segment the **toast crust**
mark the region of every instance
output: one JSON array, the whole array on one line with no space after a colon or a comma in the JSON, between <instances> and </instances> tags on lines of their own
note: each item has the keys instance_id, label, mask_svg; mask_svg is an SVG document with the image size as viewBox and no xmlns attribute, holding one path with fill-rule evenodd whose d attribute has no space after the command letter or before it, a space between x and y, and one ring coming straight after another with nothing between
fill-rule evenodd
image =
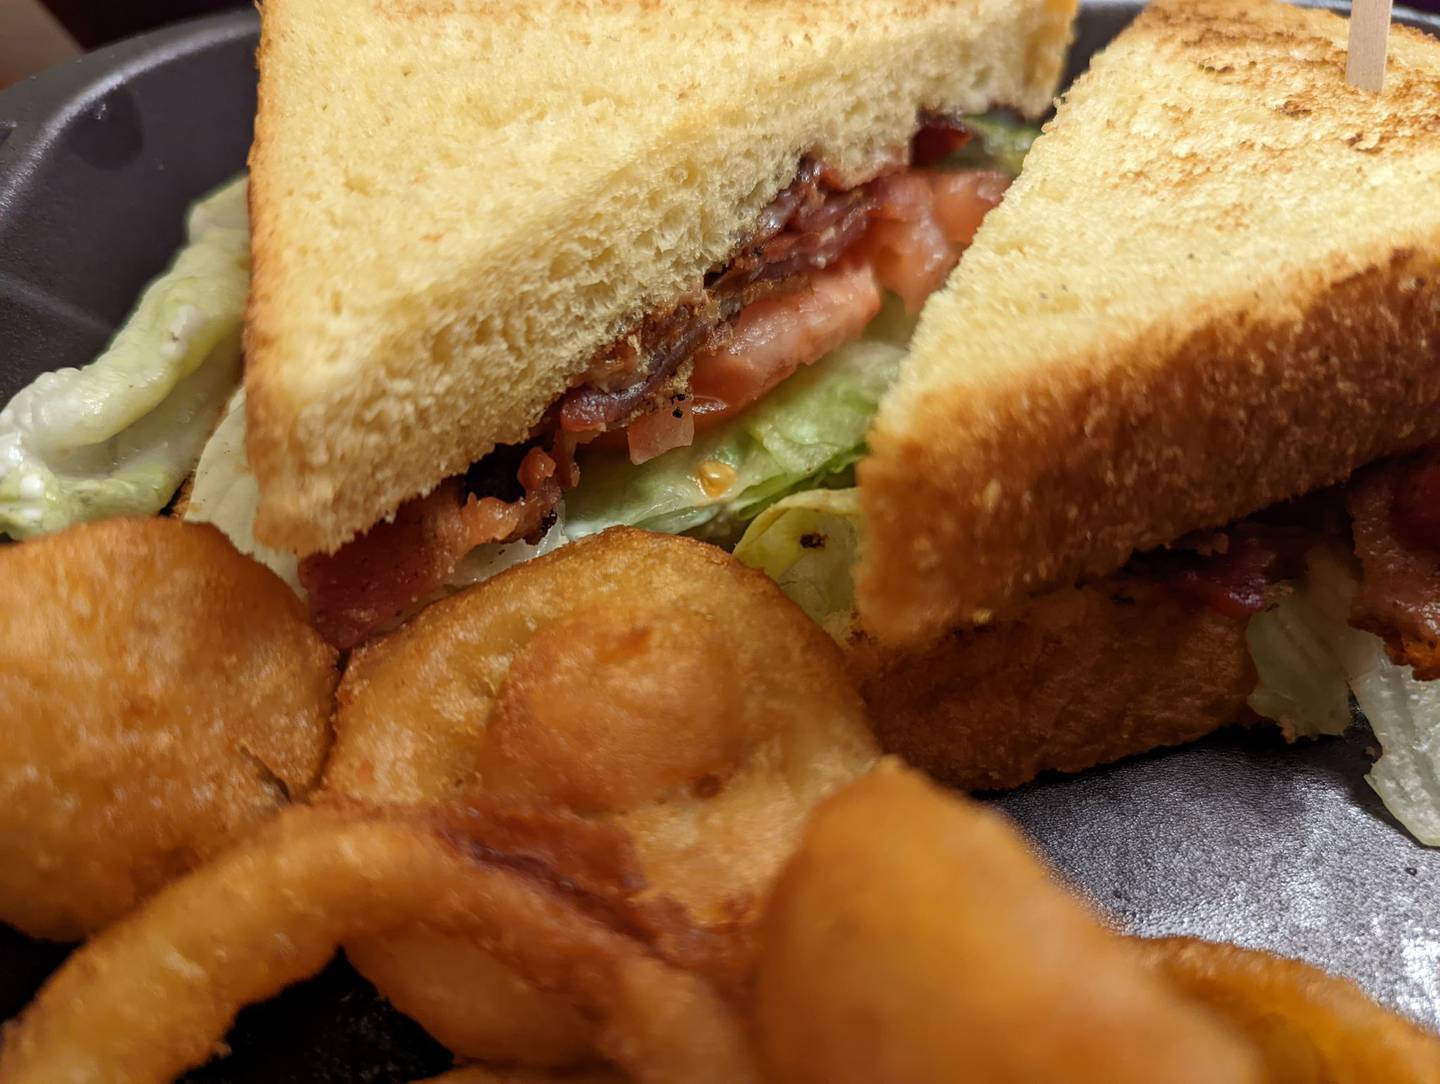
<instances>
[{"instance_id":1,"label":"toast crust","mask_svg":"<svg viewBox=\"0 0 1440 1084\"><path fill-rule=\"evenodd\" d=\"M882 408L858 479L872 538L861 570L858 599L865 625L887 640L922 643L950 625L1014 611L1029 594L1115 570L1133 553L1338 481L1368 461L1440 439L1440 124L1440 43L1415 33L1395 33L1389 91L1382 100L1344 85L1344 22L1331 14L1245 0L1157 0L1075 86L1004 204L988 218L956 275L923 315L907 371ZM1165 88L1156 100L1132 96L1159 81ZM1057 221L1076 236L1070 242L1048 229Z\"/></svg>"},{"instance_id":2,"label":"toast crust","mask_svg":"<svg viewBox=\"0 0 1440 1084\"><path fill-rule=\"evenodd\" d=\"M1196 740L1223 726L1256 721L1245 702L1258 681L1245 640L1245 622L1220 615L1157 583L1119 576L1088 587L1051 592L1031 602L1014 619L975 629L955 630L922 650L895 648L858 634L847 647L848 661L883 749L949 784L969 790L1005 789L1021 785L1047 770L1074 772L1158 748Z\"/></svg>"},{"instance_id":3,"label":"toast crust","mask_svg":"<svg viewBox=\"0 0 1440 1084\"><path fill-rule=\"evenodd\" d=\"M253 276L247 314L248 453L262 493L255 534L268 545L300 554L332 549L501 444L523 440L546 409L637 314L672 303L732 251L809 152L851 175L910 138L920 111L973 112L999 101L1033 113L1046 108L1058 77L1076 0L782 0L723 0L663 5L643 0L471 0L400 7L377 0L266 0L259 55L260 97L251 162Z\"/></svg>"}]
</instances>

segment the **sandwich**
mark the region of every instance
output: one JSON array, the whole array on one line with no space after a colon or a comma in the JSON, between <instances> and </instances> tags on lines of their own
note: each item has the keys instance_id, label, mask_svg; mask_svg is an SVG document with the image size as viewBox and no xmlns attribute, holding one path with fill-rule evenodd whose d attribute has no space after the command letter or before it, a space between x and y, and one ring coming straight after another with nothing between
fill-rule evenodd
<instances>
[{"instance_id":1,"label":"sandwich","mask_svg":"<svg viewBox=\"0 0 1440 1084\"><path fill-rule=\"evenodd\" d=\"M1440 180L1440 43L1397 28L1383 98L1344 85L1344 21L1273 2L1156 0L1073 87L1038 140L1023 122L1045 111L1062 66L1071 4L782 5L687 8L454 6L382 16L362 5L270 0L263 13L260 108L249 183L253 268L245 325L245 389L225 407L184 496L184 515L213 522L306 595L314 623L345 648L403 621L429 600L575 539L620 524L704 537L766 571L843 644L883 745L955 785L981 790L1016 786L1047 770L1073 771L1267 717L1293 737L1342 731L1358 705L1386 748L1371 781L1419 838L1440 842L1440 777L1427 737L1439 720L1435 452L1440 436L1440 207L1424 197Z\"/></svg>"}]
</instances>

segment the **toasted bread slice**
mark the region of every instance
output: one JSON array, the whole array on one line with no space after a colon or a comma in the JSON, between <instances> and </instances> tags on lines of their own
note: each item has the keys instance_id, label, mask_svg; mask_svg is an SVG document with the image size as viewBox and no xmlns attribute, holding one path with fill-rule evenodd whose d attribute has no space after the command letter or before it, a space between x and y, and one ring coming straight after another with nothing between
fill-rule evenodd
<instances>
[{"instance_id":1,"label":"toasted bread slice","mask_svg":"<svg viewBox=\"0 0 1440 1084\"><path fill-rule=\"evenodd\" d=\"M956 629L922 649L890 646L859 633L847 645L847 658L883 748L950 784L973 791L1017 787L1047 770L1074 772L1158 748L1196 740L1223 726L1257 721L1246 703L1258 680L1245 639L1245 621L1222 615L1165 585L1122 573L1085 587L1048 592L1026 604L1014 617L978 628Z\"/></svg>"},{"instance_id":2,"label":"toasted bread slice","mask_svg":"<svg viewBox=\"0 0 1440 1084\"><path fill-rule=\"evenodd\" d=\"M644 310L670 305L730 252L809 154L854 175L911 136L920 111L970 112L1001 103L1032 113L1046 109L1060 70L1075 0L914 0L716 0L659 4L643 0L465 0L382 5L374 0L267 0L263 8L259 110L251 159L254 274L246 334L249 456L262 490L256 537L294 553L332 549L496 446L523 439L550 403Z\"/></svg>"},{"instance_id":3,"label":"toasted bread slice","mask_svg":"<svg viewBox=\"0 0 1440 1084\"><path fill-rule=\"evenodd\" d=\"M1346 23L1332 14L1260 0L1156 0L1092 65L1067 96L1004 202L986 221L954 277L923 313L905 374L883 404L858 478L872 538L860 573L859 606L867 627L891 641L922 640L955 623L1014 608L1033 591L1117 569L1130 554L1341 479L1369 460L1440 438L1440 40L1395 28L1386 91L1378 97L1345 84Z\"/></svg>"}]
</instances>

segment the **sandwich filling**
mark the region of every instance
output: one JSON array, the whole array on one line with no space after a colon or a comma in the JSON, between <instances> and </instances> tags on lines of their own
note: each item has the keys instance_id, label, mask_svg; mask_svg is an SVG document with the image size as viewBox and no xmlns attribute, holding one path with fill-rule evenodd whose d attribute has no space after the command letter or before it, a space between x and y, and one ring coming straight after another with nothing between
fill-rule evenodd
<instances>
[{"instance_id":1,"label":"sandwich filling","mask_svg":"<svg viewBox=\"0 0 1440 1084\"><path fill-rule=\"evenodd\" d=\"M307 557L298 567L316 625L335 645L347 648L399 620L445 587L456 567L475 547L522 543L534 548L556 529L563 493L594 490L584 480L594 463L603 489L617 469L625 485L639 468L731 426L797 373L865 335L890 297L911 316L942 285L989 209L998 203L1010 181L1008 152L1029 136L997 121L971 121L986 137L961 120L926 117L908 146L879 163L869 176L850 184L814 158L802 159L795 178L762 213L753 232L717 267L664 311L646 313L596 355L574 386L545 414L527 445L502 448L335 552ZM700 495L726 493L739 477L734 465L717 458L690 476Z\"/></svg>"}]
</instances>

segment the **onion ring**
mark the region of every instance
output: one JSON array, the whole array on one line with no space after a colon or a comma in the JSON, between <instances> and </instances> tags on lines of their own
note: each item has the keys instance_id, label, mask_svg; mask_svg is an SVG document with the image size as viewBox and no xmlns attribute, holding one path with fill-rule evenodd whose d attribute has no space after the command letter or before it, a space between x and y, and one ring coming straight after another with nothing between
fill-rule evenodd
<instances>
[{"instance_id":1,"label":"onion ring","mask_svg":"<svg viewBox=\"0 0 1440 1084\"><path fill-rule=\"evenodd\" d=\"M347 958L358 971L383 982L383 992L401 1013L424 1024L427 1031L449 1049L488 1050L492 1059L540 1067L583 1065L596 1059L597 1026L563 997L539 990L493 956L463 940L423 925L346 943ZM467 996L472 991L481 991L481 997Z\"/></svg>"},{"instance_id":2,"label":"onion ring","mask_svg":"<svg viewBox=\"0 0 1440 1084\"><path fill-rule=\"evenodd\" d=\"M1174 988L1225 1020L1260 1052L1268 1080L1341 1084L1436 1084L1440 1079L1440 1039L1372 1001L1356 985L1300 962L1249 949L1183 938L1134 941L1141 957Z\"/></svg>"},{"instance_id":3,"label":"onion ring","mask_svg":"<svg viewBox=\"0 0 1440 1084\"><path fill-rule=\"evenodd\" d=\"M7 1032L0 1053L0 1078L11 1084L125 1080L129 1084L166 1081L211 1056L239 1009L321 969L343 939L422 922L471 937L533 984L571 998L598 1021L599 1047L642 1084L746 1082L757 1078L740 1024L730 1007L703 981L656 956L651 948L601 916L611 904L538 864L531 854L496 850L512 833L508 827L471 811L426 815L350 807L294 807L220 858L179 880L73 954ZM553 846L583 866L594 846L583 836L558 839Z\"/></svg>"},{"instance_id":4,"label":"onion ring","mask_svg":"<svg viewBox=\"0 0 1440 1084\"><path fill-rule=\"evenodd\" d=\"M303 606L276 575L240 554L211 526L155 518L98 521L0 550L0 790L0 919L38 937L69 940L102 927L164 884L240 837L315 784L328 747L336 655L306 623Z\"/></svg>"},{"instance_id":5,"label":"onion ring","mask_svg":"<svg viewBox=\"0 0 1440 1084\"><path fill-rule=\"evenodd\" d=\"M1005 820L888 762L817 809L799 850L779 878L764 920L755 990L755 1035L773 1079L796 1083L1059 1080L1097 1084L1261 1081L1253 1053L1201 1008L1190 1004L1134 959L1125 942L1057 884Z\"/></svg>"},{"instance_id":6,"label":"onion ring","mask_svg":"<svg viewBox=\"0 0 1440 1084\"><path fill-rule=\"evenodd\" d=\"M570 1071L553 1071L540 1069L506 1068L471 1065L464 1066L414 1084L629 1084L629 1078L609 1069L601 1069Z\"/></svg>"},{"instance_id":7,"label":"onion ring","mask_svg":"<svg viewBox=\"0 0 1440 1084\"><path fill-rule=\"evenodd\" d=\"M428 608L405 628L356 652L339 690L336 746L324 783L333 792L380 803L442 803L478 792L513 803L565 809L624 830L655 893L679 902L698 923L729 934L738 959L764 895L816 802L875 763L876 749L836 645L765 577L717 549L692 540L621 529L578 542ZM402 1011L416 1019L451 1050L466 1057L553 1065L583 1062L594 1042L583 1025L550 1000L513 997L513 986L476 947L415 927L384 943L356 940L345 945L351 961Z\"/></svg>"}]
</instances>

